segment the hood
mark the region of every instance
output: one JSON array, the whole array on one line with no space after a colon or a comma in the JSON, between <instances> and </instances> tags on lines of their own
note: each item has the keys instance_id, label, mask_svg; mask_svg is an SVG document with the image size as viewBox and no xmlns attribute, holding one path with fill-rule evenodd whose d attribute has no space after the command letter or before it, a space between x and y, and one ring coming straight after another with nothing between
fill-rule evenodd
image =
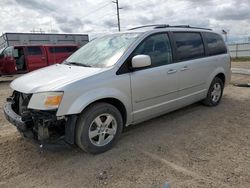
<instances>
[{"instance_id":1,"label":"hood","mask_svg":"<svg viewBox=\"0 0 250 188\"><path fill-rule=\"evenodd\" d=\"M40 69L24 75L16 79L12 82L11 81L10 87L14 90L16 90L23 93L32 93L48 91L54 91L60 88L69 83L71 83L80 79L83 79L96 74L100 72L105 69L100 68L84 67L76 66L72 66L61 64L57 64L44 68Z\"/></svg>"}]
</instances>

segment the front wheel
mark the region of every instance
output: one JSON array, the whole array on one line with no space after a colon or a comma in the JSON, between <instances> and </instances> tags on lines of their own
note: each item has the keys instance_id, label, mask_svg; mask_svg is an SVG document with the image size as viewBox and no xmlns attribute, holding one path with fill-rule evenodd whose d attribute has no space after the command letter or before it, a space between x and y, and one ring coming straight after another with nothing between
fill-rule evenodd
<instances>
[{"instance_id":1,"label":"front wheel","mask_svg":"<svg viewBox=\"0 0 250 188\"><path fill-rule=\"evenodd\" d=\"M123 122L122 117L118 109L112 105L107 103L95 103L82 112L79 117L76 127L76 142L79 147L87 152L95 154L104 152L110 149L115 143L121 134L123 126Z\"/></svg>"},{"instance_id":2,"label":"front wheel","mask_svg":"<svg viewBox=\"0 0 250 188\"><path fill-rule=\"evenodd\" d=\"M204 100L203 103L208 106L215 106L219 104L221 100L223 92L224 86L223 82L220 78L216 77L215 77L212 82L208 91L207 96Z\"/></svg>"}]
</instances>

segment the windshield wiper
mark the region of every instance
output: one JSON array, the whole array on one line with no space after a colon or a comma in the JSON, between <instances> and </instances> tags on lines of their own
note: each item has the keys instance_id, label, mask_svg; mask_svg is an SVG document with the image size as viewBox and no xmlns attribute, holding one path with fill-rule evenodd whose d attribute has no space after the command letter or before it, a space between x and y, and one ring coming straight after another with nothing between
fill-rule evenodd
<instances>
[{"instance_id":1,"label":"windshield wiper","mask_svg":"<svg viewBox=\"0 0 250 188\"><path fill-rule=\"evenodd\" d=\"M86 67L91 67L91 66L86 64L75 62L66 62L66 60L64 64L69 65L81 66Z\"/></svg>"}]
</instances>

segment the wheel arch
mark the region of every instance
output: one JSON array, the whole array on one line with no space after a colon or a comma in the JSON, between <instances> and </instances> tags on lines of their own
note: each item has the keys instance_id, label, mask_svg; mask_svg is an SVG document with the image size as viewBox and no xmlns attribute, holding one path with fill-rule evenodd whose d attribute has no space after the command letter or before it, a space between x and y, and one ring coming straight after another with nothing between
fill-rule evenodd
<instances>
[{"instance_id":1,"label":"wheel arch","mask_svg":"<svg viewBox=\"0 0 250 188\"><path fill-rule=\"evenodd\" d=\"M222 78L222 80L225 86L225 83L227 83L227 77L224 69L220 67L219 67L215 70L214 70L207 81L206 86L207 90L208 90L212 82L215 77L219 77L221 80Z\"/></svg>"},{"instance_id":2,"label":"wheel arch","mask_svg":"<svg viewBox=\"0 0 250 188\"><path fill-rule=\"evenodd\" d=\"M122 101L116 98L112 97L104 97L106 98L102 98L95 100L94 100L85 105L81 112L77 113L78 114L69 115L68 127L67 125L65 130L66 134L66 140L67 142L72 144L75 142L76 134L76 122L78 121L79 115L81 113L88 108L96 103L97 103L101 102L110 104L117 108L117 109L121 114L123 122L123 126L126 126L127 124L130 120L128 119L127 110L125 106Z\"/></svg>"},{"instance_id":3,"label":"wheel arch","mask_svg":"<svg viewBox=\"0 0 250 188\"><path fill-rule=\"evenodd\" d=\"M224 73L220 73L215 76L216 77L217 77L221 79L223 83L224 85L225 83L225 78L226 80L225 75Z\"/></svg>"},{"instance_id":4,"label":"wheel arch","mask_svg":"<svg viewBox=\"0 0 250 188\"><path fill-rule=\"evenodd\" d=\"M121 114L122 116L123 121L123 125L126 125L127 121L127 110L125 106L119 99L112 97L105 97L107 98L103 98L93 101L86 106L82 111L83 111L90 106L96 103L101 102L107 103L112 105L116 107Z\"/></svg>"}]
</instances>

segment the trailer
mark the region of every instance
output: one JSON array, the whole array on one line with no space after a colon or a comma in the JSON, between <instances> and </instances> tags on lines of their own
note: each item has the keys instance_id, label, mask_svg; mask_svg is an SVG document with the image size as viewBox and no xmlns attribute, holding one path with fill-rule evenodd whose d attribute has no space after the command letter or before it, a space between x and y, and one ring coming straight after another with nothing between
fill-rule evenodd
<instances>
[{"instance_id":1,"label":"trailer","mask_svg":"<svg viewBox=\"0 0 250 188\"><path fill-rule=\"evenodd\" d=\"M54 44L63 45L78 45L79 47L85 45L88 41L89 43L89 38L88 34L61 34L41 33L4 33L0 38L0 50L9 46L22 45L36 45L51 44L56 45Z\"/></svg>"}]
</instances>

